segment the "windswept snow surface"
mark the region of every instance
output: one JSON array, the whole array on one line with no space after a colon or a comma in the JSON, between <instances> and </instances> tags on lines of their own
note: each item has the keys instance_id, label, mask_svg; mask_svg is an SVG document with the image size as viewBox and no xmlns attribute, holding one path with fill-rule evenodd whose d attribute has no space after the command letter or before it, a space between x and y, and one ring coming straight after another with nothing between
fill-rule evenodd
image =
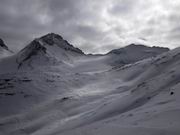
<instances>
[{"instance_id":1,"label":"windswept snow surface","mask_svg":"<svg viewBox=\"0 0 180 135\"><path fill-rule=\"evenodd\" d=\"M180 135L180 127L180 90L180 48L173 50L159 51L157 56L149 55L149 50L146 59L140 59L140 54L136 60L128 61L128 64L120 63L111 63L113 57L117 57L122 55L114 54L98 55L86 55L80 50L71 45L60 36L51 33L30 43L25 49L14 55L0 60L0 135L136 135ZM132 52L127 51L125 56L130 56L129 58L134 58ZM145 47L142 54L144 58L146 53L150 48Z\"/></svg>"}]
</instances>

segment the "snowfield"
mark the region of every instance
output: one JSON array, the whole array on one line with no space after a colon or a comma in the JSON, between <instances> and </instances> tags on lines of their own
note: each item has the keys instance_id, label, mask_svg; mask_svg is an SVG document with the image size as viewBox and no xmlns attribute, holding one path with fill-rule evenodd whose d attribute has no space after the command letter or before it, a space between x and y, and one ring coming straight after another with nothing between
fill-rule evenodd
<instances>
[{"instance_id":1,"label":"snowfield","mask_svg":"<svg viewBox=\"0 0 180 135\"><path fill-rule=\"evenodd\" d=\"M0 59L0 135L180 135L180 89L180 48L170 50L166 48L152 47L148 47L141 45L136 45L132 44L126 47L114 50L104 55L86 55L79 49L72 46L60 36L56 34L51 33L33 41L26 47L16 54Z\"/></svg>"}]
</instances>

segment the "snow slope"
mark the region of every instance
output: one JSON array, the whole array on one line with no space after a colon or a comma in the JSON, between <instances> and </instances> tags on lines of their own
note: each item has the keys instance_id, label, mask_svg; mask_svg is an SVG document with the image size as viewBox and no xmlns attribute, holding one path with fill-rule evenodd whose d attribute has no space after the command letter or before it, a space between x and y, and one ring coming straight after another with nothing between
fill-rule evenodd
<instances>
[{"instance_id":1,"label":"snow slope","mask_svg":"<svg viewBox=\"0 0 180 135\"><path fill-rule=\"evenodd\" d=\"M60 36L51 33L35 40L29 44L26 48L13 56L1 60L0 63L0 128L0 134L5 135L86 135L132 135L136 134L141 135L170 135L180 135L179 127L180 123L179 113L180 115L180 94L179 90L180 66L180 47L174 50L168 51L168 49L158 48L151 48L139 46L130 46L130 51L126 51L126 56L122 57L134 58L137 57L137 60L128 61L128 64L116 63L112 63L112 55L118 59L122 54L92 55L86 55L81 51L63 40ZM147 59L139 59L141 55Z\"/></svg>"}]
</instances>

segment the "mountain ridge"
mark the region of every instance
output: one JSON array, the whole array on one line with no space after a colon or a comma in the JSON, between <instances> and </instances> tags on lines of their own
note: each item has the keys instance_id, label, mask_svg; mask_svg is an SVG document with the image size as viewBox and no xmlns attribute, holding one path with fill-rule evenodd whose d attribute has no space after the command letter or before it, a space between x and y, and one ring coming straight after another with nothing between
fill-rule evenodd
<instances>
[{"instance_id":1,"label":"mountain ridge","mask_svg":"<svg viewBox=\"0 0 180 135\"><path fill-rule=\"evenodd\" d=\"M26 67L34 68L48 65L57 65L61 64L70 65L74 63L79 59L79 60L88 58L93 60L90 60L96 62L96 58L100 58L104 60L102 65L101 62L100 63L99 67L103 65L107 67L112 66L124 66L122 65L133 63L143 59L153 57L164 52L166 52L170 50L167 48L154 47L150 47L143 45L131 44L127 46L117 49L115 49L104 55L93 55L86 54L81 50L80 49L75 47L62 38L64 37L54 33L49 33L45 35L35 39L31 42L25 47L12 57L17 60L16 61L17 68L19 69L26 65ZM85 63L83 64L87 64L89 63Z\"/></svg>"},{"instance_id":2,"label":"mountain ridge","mask_svg":"<svg viewBox=\"0 0 180 135\"><path fill-rule=\"evenodd\" d=\"M38 40L39 40L46 43L47 45L51 45L52 46L56 44L58 46L68 51L73 51L77 53L84 54L84 52L78 48L77 48L72 45L66 40L63 39L63 37L57 34L53 33L49 33L37 39Z\"/></svg>"},{"instance_id":3,"label":"mountain ridge","mask_svg":"<svg viewBox=\"0 0 180 135\"><path fill-rule=\"evenodd\" d=\"M156 49L161 50L165 52L170 50L170 49L166 47L152 46L152 47L141 44L136 44L132 43L128 45L127 46L115 49L112 50L107 53L108 54L117 54L121 53L122 50L126 50L130 49L128 50L133 49L138 49L136 48L140 49L147 48L148 49L155 50Z\"/></svg>"}]
</instances>

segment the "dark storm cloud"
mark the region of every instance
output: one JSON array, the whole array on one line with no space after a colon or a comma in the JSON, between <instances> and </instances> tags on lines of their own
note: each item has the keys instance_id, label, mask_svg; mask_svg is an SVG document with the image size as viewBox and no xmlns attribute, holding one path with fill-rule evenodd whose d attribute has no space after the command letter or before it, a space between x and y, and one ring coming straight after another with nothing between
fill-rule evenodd
<instances>
[{"instance_id":1,"label":"dark storm cloud","mask_svg":"<svg viewBox=\"0 0 180 135\"><path fill-rule=\"evenodd\" d=\"M0 0L0 37L2 37L13 50L19 50L34 38L50 32L54 32L59 34L76 46L78 46L87 52L104 52L109 50L112 48L120 47L131 42L142 42L138 39L145 38L147 43L155 43L159 45L164 45L165 42L170 48L172 44L176 47L180 41L179 37L180 35L179 23L180 19L180 2L177 0L127 0L105 0L101 1L93 0Z\"/></svg>"}]
</instances>

